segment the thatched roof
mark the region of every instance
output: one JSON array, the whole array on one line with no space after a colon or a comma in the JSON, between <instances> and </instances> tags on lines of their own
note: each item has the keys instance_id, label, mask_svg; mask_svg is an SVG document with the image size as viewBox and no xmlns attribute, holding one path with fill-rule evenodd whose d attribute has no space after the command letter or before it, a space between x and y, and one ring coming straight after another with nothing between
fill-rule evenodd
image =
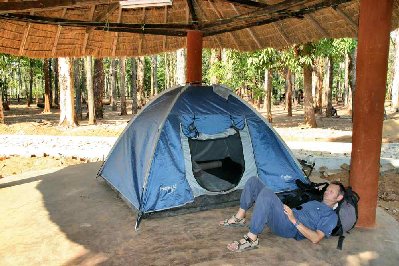
<instances>
[{"instance_id":1,"label":"thatched roof","mask_svg":"<svg viewBox=\"0 0 399 266\"><path fill-rule=\"evenodd\" d=\"M119 1L111 0L36 0L31 1L9 0L0 0L0 52L16 55L32 57L77 57L91 55L98 57L119 56L136 56L160 53L185 47L187 30L196 29L203 31L205 48L231 48L244 51L269 47L282 48L295 43L303 43L323 38L355 37L357 33L359 10L359 0L263 0L253 1L235 0L173 0L173 5L130 9L121 9ZM399 24L399 0L394 0L392 28L397 28Z\"/></svg>"}]
</instances>

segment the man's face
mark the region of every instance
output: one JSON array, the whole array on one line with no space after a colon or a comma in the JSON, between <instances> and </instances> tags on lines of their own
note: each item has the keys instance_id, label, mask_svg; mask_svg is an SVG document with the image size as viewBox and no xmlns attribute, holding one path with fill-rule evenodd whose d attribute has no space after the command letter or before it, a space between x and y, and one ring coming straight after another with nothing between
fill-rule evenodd
<instances>
[{"instance_id":1,"label":"man's face","mask_svg":"<svg viewBox=\"0 0 399 266\"><path fill-rule=\"evenodd\" d=\"M324 191L323 200L326 201L331 202L335 202L335 203L341 200L342 199L342 195L339 194L340 190L340 189L339 185L331 184L327 187L327 188L325 192Z\"/></svg>"}]
</instances>

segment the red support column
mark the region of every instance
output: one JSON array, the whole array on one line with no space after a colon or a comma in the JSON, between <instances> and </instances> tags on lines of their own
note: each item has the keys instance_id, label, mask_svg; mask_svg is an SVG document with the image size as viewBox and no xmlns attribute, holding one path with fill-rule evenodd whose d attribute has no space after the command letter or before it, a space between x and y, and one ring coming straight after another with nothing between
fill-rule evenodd
<instances>
[{"instance_id":1,"label":"red support column","mask_svg":"<svg viewBox=\"0 0 399 266\"><path fill-rule=\"evenodd\" d=\"M393 0L360 0L360 10L358 40L357 70L356 74L357 83L355 92L354 107L354 116L350 179L350 183L354 190L359 193L360 198L359 207L359 218L357 226L362 227L374 227L376 223L376 212L378 192L378 183L380 159L382 136L382 131L385 93L386 89L387 63L389 48L389 36L391 28L391 23Z\"/></svg>"},{"instance_id":2,"label":"red support column","mask_svg":"<svg viewBox=\"0 0 399 266\"><path fill-rule=\"evenodd\" d=\"M195 30L191 30L193 31L188 31L187 38L187 58L186 67L187 65L186 72L186 82L193 84L202 84L202 37L203 35L201 31Z\"/></svg>"}]
</instances>

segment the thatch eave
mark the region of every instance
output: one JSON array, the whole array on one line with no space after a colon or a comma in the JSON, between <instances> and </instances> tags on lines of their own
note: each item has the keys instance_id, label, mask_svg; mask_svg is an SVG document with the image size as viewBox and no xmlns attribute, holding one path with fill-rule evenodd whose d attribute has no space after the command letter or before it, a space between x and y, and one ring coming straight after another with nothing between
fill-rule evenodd
<instances>
[{"instance_id":1,"label":"thatch eave","mask_svg":"<svg viewBox=\"0 0 399 266\"><path fill-rule=\"evenodd\" d=\"M93 1L63 0L52 1L48 0L4 2L0 0L0 52L16 55L39 58L44 57L78 57L90 55L98 57L131 56L140 56L176 50L186 46L185 36L188 30L198 29L204 33L203 47L208 48L230 48L243 51L257 50L268 47L280 48L325 38L356 37L358 28L359 0L275 0L253 1L231 0L174 0L172 6L131 9L121 9L118 1L108 0ZM399 26L398 6L399 0L395 0L392 23L392 30Z\"/></svg>"}]
</instances>

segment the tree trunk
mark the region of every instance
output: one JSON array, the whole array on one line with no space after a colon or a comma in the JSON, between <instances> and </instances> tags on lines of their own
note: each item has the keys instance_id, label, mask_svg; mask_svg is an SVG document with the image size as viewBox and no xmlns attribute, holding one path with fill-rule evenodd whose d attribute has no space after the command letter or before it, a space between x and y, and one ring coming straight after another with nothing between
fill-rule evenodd
<instances>
[{"instance_id":1,"label":"tree trunk","mask_svg":"<svg viewBox=\"0 0 399 266\"><path fill-rule=\"evenodd\" d=\"M27 106L30 107L30 106L33 101L32 92L33 94L33 83L34 79L33 68L33 59L29 59L29 93L28 97Z\"/></svg>"},{"instance_id":2,"label":"tree trunk","mask_svg":"<svg viewBox=\"0 0 399 266\"><path fill-rule=\"evenodd\" d=\"M87 124L92 125L96 123L94 98L93 81L93 69L92 58L91 56L87 56L84 60L85 60L86 83L87 89L87 93L88 101L87 99L88 107L88 114L89 120Z\"/></svg>"},{"instance_id":3,"label":"tree trunk","mask_svg":"<svg viewBox=\"0 0 399 266\"><path fill-rule=\"evenodd\" d=\"M2 92L3 102L4 105L5 103L8 107L9 102L8 99L8 82L7 77L4 77Z\"/></svg>"},{"instance_id":4,"label":"tree trunk","mask_svg":"<svg viewBox=\"0 0 399 266\"><path fill-rule=\"evenodd\" d=\"M166 89L170 87L169 84L170 84L169 79L170 81L170 72L169 65L169 61L168 57L169 59L168 53L165 53L164 56L164 61L165 61L164 65L165 69L164 68L165 78L165 85L164 83L165 89Z\"/></svg>"},{"instance_id":5,"label":"tree trunk","mask_svg":"<svg viewBox=\"0 0 399 266\"><path fill-rule=\"evenodd\" d=\"M157 57L156 55L151 57L151 97L152 97L158 94L158 88L157 71Z\"/></svg>"},{"instance_id":6,"label":"tree trunk","mask_svg":"<svg viewBox=\"0 0 399 266\"><path fill-rule=\"evenodd\" d=\"M328 98L327 94L329 77L329 61L328 57L325 57L324 60L323 66L324 72L323 79L323 83L322 102L322 109L326 110L327 108Z\"/></svg>"},{"instance_id":7,"label":"tree trunk","mask_svg":"<svg viewBox=\"0 0 399 266\"><path fill-rule=\"evenodd\" d=\"M176 81L178 85L185 85L186 83L186 72L185 74L186 68L186 64L185 49L183 48L176 51Z\"/></svg>"},{"instance_id":8,"label":"tree trunk","mask_svg":"<svg viewBox=\"0 0 399 266\"><path fill-rule=\"evenodd\" d=\"M292 117L292 84L291 73L292 73L290 69L288 67L286 74L286 82L287 86L286 95L286 102L287 116Z\"/></svg>"},{"instance_id":9,"label":"tree trunk","mask_svg":"<svg viewBox=\"0 0 399 266\"><path fill-rule=\"evenodd\" d=\"M211 52L210 61L210 65L211 69L215 70L215 64L219 63L221 60L221 49L212 49ZM210 78L210 83L213 84L218 84L219 82L218 78L214 70L213 72L212 70Z\"/></svg>"},{"instance_id":10,"label":"tree trunk","mask_svg":"<svg viewBox=\"0 0 399 266\"><path fill-rule=\"evenodd\" d=\"M144 57L139 57L137 61L137 87L138 99L138 103L140 108L145 105L144 90L144 86L145 68L145 64Z\"/></svg>"},{"instance_id":11,"label":"tree trunk","mask_svg":"<svg viewBox=\"0 0 399 266\"><path fill-rule=\"evenodd\" d=\"M399 62L399 30L398 28L395 32L395 39L394 37L395 49L394 68L393 80L392 85L392 107L395 111L399 111Z\"/></svg>"},{"instance_id":12,"label":"tree trunk","mask_svg":"<svg viewBox=\"0 0 399 266\"><path fill-rule=\"evenodd\" d=\"M103 63L102 59L97 59L97 57L94 61L94 82L93 87L94 91L95 103L95 114L96 118L102 118L104 117L103 110L103 106L102 102L104 91L104 74Z\"/></svg>"},{"instance_id":13,"label":"tree trunk","mask_svg":"<svg viewBox=\"0 0 399 266\"><path fill-rule=\"evenodd\" d=\"M331 117L332 115L332 96L333 78L333 59L330 55L329 60L329 76L327 90L326 92L327 96L327 104L326 113L326 117Z\"/></svg>"},{"instance_id":14,"label":"tree trunk","mask_svg":"<svg viewBox=\"0 0 399 266\"><path fill-rule=\"evenodd\" d=\"M45 94L44 95L44 108L43 113L50 113L50 86L49 67L49 59L44 59L43 69L44 75Z\"/></svg>"},{"instance_id":15,"label":"tree trunk","mask_svg":"<svg viewBox=\"0 0 399 266\"><path fill-rule=\"evenodd\" d=\"M126 92L126 85L125 87L126 81L126 65L125 67L126 61L126 57L122 57L120 60L121 77L120 86L120 93L121 115L127 115Z\"/></svg>"},{"instance_id":16,"label":"tree trunk","mask_svg":"<svg viewBox=\"0 0 399 266\"><path fill-rule=\"evenodd\" d=\"M316 128L317 126L314 110L313 106L312 93L312 69L310 65L305 64L303 67L304 79L304 112L305 124L312 128Z\"/></svg>"},{"instance_id":17,"label":"tree trunk","mask_svg":"<svg viewBox=\"0 0 399 266\"><path fill-rule=\"evenodd\" d=\"M315 71L317 78L316 88L317 94L317 105L316 103L317 108L316 108L318 113L321 114L323 113L323 76L324 78L323 71L323 60L322 58L318 58L316 62L316 71Z\"/></svg>"},{"instance_id":18,"label":"tree trunk","mask_svg":"<svg viewBox=\"0 0 399 266\"><path fill-rule=\"evenodd\" d=\"M53 101L54 105L58 106L59 104L59 84L58 75L59 77L58 70L58 58L55 58L54 61L54 70L55 74L54 81L54 90Z\"/></svg>"},{"instance_id":19,"label":"tree trunk","mask_svg":"<svg viewBox=\"0 0 399 266\"><path fill-rule=\"evenodd\" d=\"M111 59L110 74L111 72L110 78L111 96L111 105L112 111L116 111L117 109L117 91L116 87L117 73L116 69L117 65L116 59Z\"/></svg>"},{"instance_id":20,"label":"tree trunk","mask_svg":"<svg viewBox=\"0 0 399 266\"><path fill-rule=\"evenodd\" d=\"M271 123L272 121L272 114L271 110L272 100L271 102L272 94L272 70L268 69L265 69L264 79L264 83L265 95L263 108L266 112L266 116L269 122Z\"/></svg>"},{"instance_id":21,"label":"tree trunk","mask_svg":"<svg viewBox=\"0 0 399 266\"><path fill-rule=\"evenodd\" d=\"M0 124L4 124L4 117L3 106L2 95L0 95Z\"/></svg>"},{"instance_id":22,"label":"tree trunk","mask_svg":"<svg viewBox=\"0 0 399 266\"><path fill-rule=\"evenodd\" d=\"M81 92L81 88L80 63L80 59L77 59L77 58L73 60L74 73L74 82L76 94L76 116L78 120L82 120L82 109Z\"/></svg>"},{"instance_id":23,"label":"tree trunk","mask_svg":"<svg viewBox=\"0 0 399 266\"><path fill-rule=\"evenodd\" d=\"M133 115L137 113L137 69L136 60L137 59L133 58L131 60L132 75L131 84L131 88L132 106L132 113Z\"/></svg>"},{"instance_id":24,"label":"tree trunk","mask_svg":"<svg viewBox=\"0 0 399 266\"><path fill-rule=\"evenodd\" d=\"M316 102L317 98L317 79L318 81L317 77L316 68L314 65L312 68L312 96L313 102Z\"/></svg>"},{"instance_id":25,"label":"tree trunk","mask_svg":"<svg viewBox=\"0 0 399 266\"><path fill-rule=\"evenodd\" d=\"M53 108L53 81L52 83L53 79L52 63L52 59L48 59L49 67L49 86L50 84L49 90L50 92L49 96L50 108Z\"/></svg>"},{"instance_id":26,"label":"tree trunk","mask_svg":"<svg viewBox=\"0 0 399 266\"><path fill-rule=\"evenodd\" d=\"M296 79L295 72L291 72L291 78L292 90L293 106L295 108L297 107L298 103L297 98L297 94L295 81Z\"/></svg>"},{"instance_id":27,"label":"tree trunk","mask_svg":"<svg viewBox=\"0 0 399 266\"><path fill-rule=\"evenodd\" d=\"M345 55L344 76L344 104L347 108L348 107L349 99L349 55L347 52Z\"/></svg>"},{"instance_id":28,"label":"tree trunk","mask_svg":"<svg viewBox=\"0 0 399 266\"><path fill-rule=\"evenodd\" d=\"M350 89L349 91L350 95L348 98L348 110L352 117L352 123L353 121L353 117L354 103L354 98L356 87L356 67L357 47L356 47L349 57L349 79Z\"/></svg>"},{"instance_id":29,"label":"tree trunk","mask_svg":"<svg viewBox=\"0 0 399 266\"><path fill-rule=\"evenodd\" d=\"M20 102L20 95L22 92L23 84L22 80L21 65L21 60L19 57L18 64L18 80L19 88L19 92L17 93L18 103Z\"/></svg>"},{"instance_id":30,"label":"tree trunk","mask_svg":"<svg viewBox=\"0 0 399 266\"><path fill-rule=\"evenodd\" d=\"M77 122L75 114L74 105L74 94L73 63L73 59L69 58L59 58L59 70L60 92L60 121L59 125L70 127L73 127L77 125Z\"/></svg>"}]
</instances>

